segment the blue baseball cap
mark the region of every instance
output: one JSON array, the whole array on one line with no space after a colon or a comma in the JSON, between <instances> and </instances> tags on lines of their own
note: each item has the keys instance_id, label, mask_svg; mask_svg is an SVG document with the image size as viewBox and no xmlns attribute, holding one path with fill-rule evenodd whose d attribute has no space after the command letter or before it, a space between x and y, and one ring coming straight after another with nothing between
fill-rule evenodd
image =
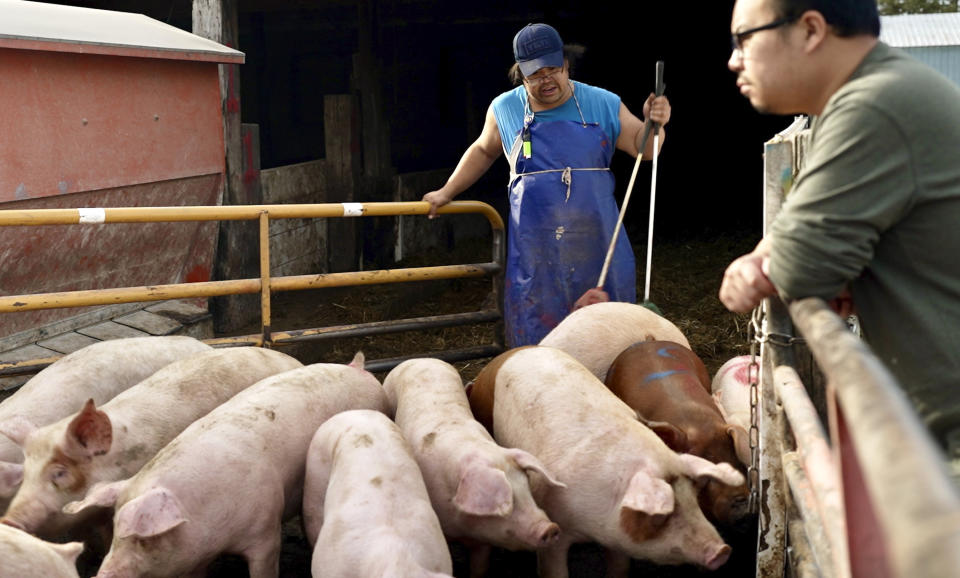
<instances>
[{"instance_id":1,"label":"blue baseball cap","mask_svg":"<svg viewBox=\"0 0 960 578\"><path fill-rule=\"evenodd\" d=\"M547 24L538 23L527 25L516 34L513 40L513 48L515 60L524 76L530 76L540 69L546 67L563 67L563 43L557 31Z\"/></svg>"}]
</instances>

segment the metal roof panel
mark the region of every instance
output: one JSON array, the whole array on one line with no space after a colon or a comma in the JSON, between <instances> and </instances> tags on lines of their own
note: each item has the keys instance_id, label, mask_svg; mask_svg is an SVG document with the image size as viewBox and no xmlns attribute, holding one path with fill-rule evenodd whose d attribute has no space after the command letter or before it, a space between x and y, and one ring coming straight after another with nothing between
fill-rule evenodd
<instances>
[{"instance_id":1,"label":"metal roof panel","mask_svg":"<svg viewBox=\"0 0 960 578\"><path fill-rule=\"evenodd\" d=\"M0 47L24 49L134 56L180 60L196 60L235 63L243 63L244 53L140 14L134 13L67 6L22 0L0 0Z\"/></svg>"},{"instance_id":2,"label":"metal roof panel","mask_svg":"<svg viewBox=\"0 0 960 578\"><path fill-rule=\"evenodd\" d=\"M891 46L900 47L945 46L953 46L960 45L960 13L939 13L935 14L909 14L882 16L880 39Z\"/></svg>"}]
</instances>

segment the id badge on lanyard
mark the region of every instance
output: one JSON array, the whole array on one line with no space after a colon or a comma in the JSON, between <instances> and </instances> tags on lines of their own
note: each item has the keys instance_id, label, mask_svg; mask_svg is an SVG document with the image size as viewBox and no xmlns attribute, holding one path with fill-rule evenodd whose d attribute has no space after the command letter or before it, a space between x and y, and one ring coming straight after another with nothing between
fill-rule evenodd
<instances>
[{"instance_id":1,"label":"id badge on lanyard","mask_svg":"<svg viewBox=\"0 0 960 578\"><path fill-rule=\"evenodd\" d=\"M525 116L522 132L522 153L524 158L528 159L532 157L532 147L530 125L534 119L534 115L532 112L528 112Z\"/></svg>"}]
</instances>

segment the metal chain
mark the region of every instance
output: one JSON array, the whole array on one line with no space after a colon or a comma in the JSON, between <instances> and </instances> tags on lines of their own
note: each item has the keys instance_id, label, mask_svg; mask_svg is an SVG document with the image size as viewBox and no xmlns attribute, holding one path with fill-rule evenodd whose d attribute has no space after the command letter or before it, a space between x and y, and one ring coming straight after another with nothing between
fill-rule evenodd
<instances>
[{"instance_id":1,"label":"metal chain","mask_svg":"<svg viewBox=\"0 0 960 578\"><path fill-rule=\"evenodd\" d=\"M763 343L765 337L761 328L763 315L762 304L753 310L748 328L748 339L750 343L750 363L748 367L750 411L750 424L749 435L750 457L747 480L749 493L748 504L748 511L752 514L757 514L759 510L759 429L758 425L759 383L760 365L757 360L757 351L759 344Z\"/></svg>"}]
</instances>

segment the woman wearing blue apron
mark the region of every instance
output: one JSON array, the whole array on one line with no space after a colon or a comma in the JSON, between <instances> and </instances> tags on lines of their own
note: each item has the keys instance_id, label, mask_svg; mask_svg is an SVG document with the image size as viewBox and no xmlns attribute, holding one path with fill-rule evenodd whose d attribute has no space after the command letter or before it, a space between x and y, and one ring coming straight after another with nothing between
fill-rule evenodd
<instances>
[{"instance_id":1,"label":"woman wearing blue apron","mask_svg":"<svg viewBox=\"0 0 960 578\"><path fill-rule=\"evenodd\" d=\"M619 213L614 195L615 179L609 168L616 147L635 156L644 124L622 104L619 97L606 90L570 80L559 35L546 24L529 24L514 37L515 71L522 85L493 99L481 135L466 152L445 186L423 196L434 208L445 204L478 180L502 152L510 162L508 245L504 297L504 322L508 348L537 343L570 312L576 300L597 284ZM636 302L636 273L632 248L625 232L621 229L603 289L613 301ZM649 120L665 125L671 110L666 98L650 96L643 108Z\"/></svg>"}]
</instances>

